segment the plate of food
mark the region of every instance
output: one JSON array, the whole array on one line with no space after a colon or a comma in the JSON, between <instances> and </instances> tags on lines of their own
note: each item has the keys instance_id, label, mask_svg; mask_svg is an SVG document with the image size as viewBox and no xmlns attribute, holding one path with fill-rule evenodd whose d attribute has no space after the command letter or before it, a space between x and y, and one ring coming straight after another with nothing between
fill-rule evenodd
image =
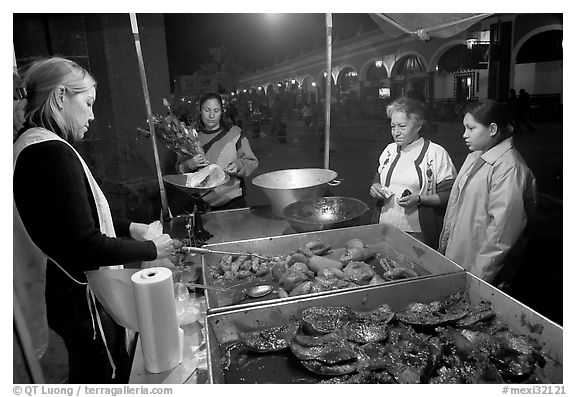
<instances>
[{"instance_id":1,"label":"plate of food","mask_svg":"<svg viewBox=\"0 0 576 397\"><path fill-rule=\"evenodd\" d=\"M225 184L230 178L228 174L227 175L219 165L211 164L198 171L189 173L167 175L163 177L164 181L187 193L196 194L206 193L221 185Z\"/></svg>"}]
</instances>

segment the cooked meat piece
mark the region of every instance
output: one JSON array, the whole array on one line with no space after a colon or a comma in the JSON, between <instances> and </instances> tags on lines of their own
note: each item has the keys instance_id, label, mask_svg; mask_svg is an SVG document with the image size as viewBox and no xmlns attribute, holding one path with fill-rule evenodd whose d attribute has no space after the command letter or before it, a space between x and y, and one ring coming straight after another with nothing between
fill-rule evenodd
<instances>
[{"instance_id":1,"label":"cooked meat piece","mask_svg":"<svg viewBox=\"0 0 576 397\"><path fill-rule=\"evenodd\" d=\"M381 284L386 282L386 280L385 280L377 274L375 274L372 278L369 283L369 285L376 285Z\"/></svg>"},{"instance_id":2,"label":"cooked meat piece","mask_svg":"<svg viewBox=\"0 0 576 397\"><path fill-rule=\"evenodd\" d=\"M262 353L278 351L287 347L290 340L297 331L299 327L299 322L294 320L281 326L273 327L262 330L246 332L239 332L239 340L251 350Z\"/></svg>"},{"instance_id":3,"label":"cooked meat piece","mask_svg":"<svg viewBox=\"0 0 576 397\"><path fill-rule=\"evenodd\" d=\"M486 333L467 330L462 330L461 334L475 346L485 353L499 370L502 375L515 378L526 376L533 370L535 365L544 363L544 358L535 346L524 336L519 336L513 335L511 331L507 330L491 335Z\"/></svg>"},{"instance_id":4,"label":"cooked meat piece","mask_svg":"<svg viewBox=\"0 0 576 397\"><path fill-rule=\"evenodd\" d=\"M386 280L391 280L404 279L408 278L417 277L418 275L413 269L402 267L396 267L383 273L383 278Z\"/></svg>"},{"instance_id":5,"label":"cooked meat piece","mask_svg":"<svg viewBox=\"0 0 576 397\"><path fill-rule=\"evenodd\" d=\"M454 322L464 317L467 313L468 307L468 303L463 299L461 295L453 295L444 300L433 302L429 304L418 303L412 304L404 311L397 313L397 318L404 323L415 325L439 325Z\"/></svg>"},{"instance_id":6,"label":"cooked meat piece","mask_svg":"<svg viewBox=\"0 0 576 397\"><path fill-rule=\"evenodd\" d=\"M337 278L341 280L349 281L348 277L344 274L342 270L337 268L327 268L320 270L317 275L317 279L318 278L330 279Z\"/></svg>"},{"instance_id":7,"label":"cooked meat piece","mask_svg":"<svg viewBox=\"0 0 576 397\"><path fill-rule=\"evenodd\" d=\"M272 264L271 272L273 280L279 282L286 271L287 271L288 267L287 263L284 261L280 262L276 262L273 266Z\"/></svg>"},{"instance_id":8,"label":"cooked meat piece","mask_svg":"<svg viewBox=\"0 0 576 397\"><path fill-rule=\"evenodd\" d=\"M374 277L375 273L372 267L363 262L350 261L347 266L343 269L343 273L353 282L359 285L367 285L373 277Z\"/></svg>"},{"instance_id":9,"label":"cooked meat piece","mask_svg":"<svg viewBox=\"0 0 576 397\"><path fill-rule=\"evenodd\" d=\"M491 304L487 302L482 302L470 307L465 317L455 322L455 326L465 328L477 323L492 320L496 314L491 309Z\"/></svg>"},{"instance_id":10,"label":"cooked meat piece","mask_svg":"<svg viewBox=\"0 0 576 397\"><path fill-rule=\"evenodd\" d=\"M349 340L361 344L383 341L387 338L387 323L393 318L394 313L388 305L382 305L373 312L359 313L354 320L345 324L342 330L343 335Z\"/></svg>"},{"instance_id":11,"label":"cooked meat piece","mask_svg":"<svg viewBox=\"0 0 576 397\"><path fill-rule=\"evenodd\" d=\"M341 341L343 338L341 334L337 331L331 333L319 335L308 335L301 333L297 333L294 337L294 341L300 345L306 347L316 346L320 346L328 343L333 342Z\"/></svg>"},{"instance_id":12,"label":"cooked meat piece","mask_svg":"<svg viewBox=\"0 0 576 397\"><path fill-rule=\"evenodd\" d=\"M399 383L427 383L434 368L437 364L440 354L433 345L428 342L430 338L422 334L411 332L402 332L395 337L396 341L388 344L389 351L384 358L386 370L394 376L395 380Z\"/></svg>"},{"instance_id":13,"label":"cooked meat piece","mask_svg":"<svg viewBox=\"0 0 576 397\"><path fill-rule=\"evenodd\" d=\"M345 243L345 247L348 248L352 248L356 247L367 248L367 247L366 243L362 240L357 238L354 238L349 240Z\"/></svg>"},{"instance_id":14,"label":"cooked meat piece","mask_svg":"<svg viewBox=\"0 0 576 397\"><path fill-rule=\"evenodd\" d=\"M300 284L305 281L309 281L313 280L314 274L308 270L303 269L307 269L306 265L302 263L296 263L291 267L286 270L279 282L280 286L289 293Z\"/></svg>"},{"instance_id":15,"label":"cooked meat piece","mask_svg":"<svg viewBox=\"0 0 576 397\"><path fill-rule=\"evenodd\" d=\"M502 376L496 367L492 364L488 354L466 338L460 331L449 327L445 328L441 327L437 329L440 338L443 342L448 354L443 360L445 365L447 364L453 369L440 371L441 376L450 376L452 382L467 383L504 383Z\"/></svg>"},{"instance_id":16,"label":"cooked meat piece","mask_svg":"<svg viewBox=\"0 0 576 397\"><path fill-rule=\"evenodd\" d=\"M333 365L328 365L319 361L315 360L307 360L305 361L301 361L301 363L305 368L314 373L324 375L343 375L352 373L357 370L355 363L340 363Z\"/></svg>"},{"instance_id":17,"label":"cooked meat piece","mask_svg":"<svg viewBox=\"0 0 576 397\"><path fill-rule=\"evenodd\" d=\"M289 342L289 346L294 356L301 360L315 360L332 365L338 363L349 361L357 359L357 353L352 348L349 342L341 338L333 340L328 339L322 344L314 346L304 346L297 343L295 339L293 339Z\"/></svg>"},{"instance_id":18,"label":"cooked meat piece","mask_svg":"<svg viewBox=\"0 0 576 397\"><path fill-rule=\"evenodd\" d=\"M322 242L318 240L313 240L303 246L306 248L315 255L320 255L318 256L324 255L330 251L331 247L331 246Z\"/></svg>"},{"instance_id":19,"label":"cooked meat piece","mask_svg":"<svg viewBox=\"0 0 576 397\"><path fill-rule=\"evenodd\" d=\"M304 331L310 335L327 334L341 327L354 317L354 314L350 308L346 307L309 307L302 312L302 323Z\"/></svg>"},{"instance_id":20,"label":"cooked meat piece","mask_svg":"<svg viewBox=\"0 0 576 397\"><path fill-rule=\"evenodd\" d=\"M342 262L346 264L351 261L365 261L370 259L376 255L376 251L368 248L358 247L353 247L351 248L346 248L342 256L338 259Z\"/></svg>"},{"instance_id":21,"label":"cooked meat piece","mask_svg":"<svg viewBox=\"0 0 576 397\"><path fill-rule=\"evenodd\" d=\"M295 287L291 292L290 290L289 296L294 296L310 294L311 292L312 287L314 286L314 282L312 281L305 281Z\"/></svg>"}]
</instances>

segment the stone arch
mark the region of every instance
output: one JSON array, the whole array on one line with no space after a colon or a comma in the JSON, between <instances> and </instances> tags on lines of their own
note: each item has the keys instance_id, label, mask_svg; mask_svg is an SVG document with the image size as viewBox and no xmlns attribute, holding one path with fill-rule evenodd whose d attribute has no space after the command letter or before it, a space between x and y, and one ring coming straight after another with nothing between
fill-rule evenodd
<instances>
[{"instance_id":1,"label":"stone arch","mask_svg":"<svg viewBox=\"0 0 576 397\"><path fill-rule=\"evenodd\" d=\"M311 82L315 82L317 85L317 82L315 78L312 74L309 73L303 76L302 75L301 87L306 88L314 88L316 87L311 87ZM307 86L310 85L310 87Z\"/></svg>"},{"instance_id":2,"label":"stone arch","mask_svg":"<svg viewBox=\"0 0 576 397\"><path fill-rule=\"evenodd\" d=\"M554 70L560 75L559 81L551 76L554 71L546 71L537 67L531 72L528 72L532 86L526 80L526 74L522 73L522 65L518 63L520 55L524 58L520 63L525 63L530 57L526 58L527 50L533 48L534 42L545 40L551 46L546 50L553 50L559 44L562 46L559 50L561 56L558 60L563 60L563 28L562 24L549 24L532 29L520 38L511 52L510 79L510 87L527 89L531 96L539 94L554 94L553 96L548 95L532 98L533 105L537 105L537 110L533 112L533 117L537 118L556 118L561 119L561 105L563 92L562 75L562 61L558 69ZM538 56L535 56L533 62L546 62L538 60ZM551 79L548 83L543 85L542 82ZM556 39L562 40L559 43ZM518 75L521 79L516 79ZM521 78L524 74L525 78Z\"/></svg>"},{"instance_id":3,"label":"stone arch","mask_svg":"<svg viewBox=\"0 0 576 397\"><path fill-rule=\"evenodd\" d=\"M416 51L406 51L396 55L394 63L391 65L390 76L392 77L396 71L396 67L399 63L399 61L401 61L405 58L412 55L415 56L421 60L423 64L423 68L421 68L425 71L428 71L428 64L424 56L420 53Z\"/></svg>"},{"instance_id":4,"label":"stone arch","mask_svg":"<svg viewBox=\"0 0 576 397\"><path fill-rule=\"evenodd\" d=\"M360 80L362 81L366 81L368 72L371 66L376 64L374 63L382 59L377 57L369 60L362 65L358 74ZM382 66L386 72L386 77L390 77L390 73L392 71L388 69L388 67L384 61L382 65Z\"/></svg>"},{"instance_id":5,"label":"stone arch","mask_svg":"<svg viewBox=\"0 0 576 397\"><path fill-rule=\"evenodd\" d=\"M326 73L326 70L323 69L319 74L319 76L317 80L317 84L319 84L320 81L324 81L326 80L326 76L325 78L324 73ZM335 78L334 73L331 73L332 81L333 84L335 84Z\"/></svg>"},{"instance_id":6,"label":"stone arch","mask_svg":"<svg viewBox=\"0 0 576 397\"><path fill-rule=\"evenodd\" d=\"M342 71L346 69L352 69L357 72L357 67L350 64L343 64L345 65L341 65L338 70L335 74L334 79L337 83L338 82L341 76Z\"/></svg>"},{"instance_id":7,"label":"stone arch","mask_svg":"<svg viewBox=\"0 0 576 397\"><path fill-rule=\"evenodd\" d=\"M301 87L302 91L303 99L306 103L317 103L317 98L318 88L316 80L312 74L307 74L302 77ZM315 83L316 86L313 86L312 83Z\"/></svg>"},{"instance_id":8,"label":"stone arch","mask_svg":"<svg viewBox=\"0 0 576 397\"><path fill-rule=\"evenodd\" d=\"M441 58L443 54L451 48L458 45L466 45L466 39L460 39L458 40L453 40L442 45L434 52L430 59L430 61L426 70L429 72L435 72L435 68Z\"/></svg>"},{"instance_id":9,"label":"stone arch","mask_svg":"<svg viewBox=\"0 0 576 397\"><path fill-rule=\"evenodd\" d=\"M542 26L534 29L529 32L522 37L514 47L512 51L511 58L511 62L514 64L519 51L524 44L531 38L536 35L547 31L556 30L563 30L563 25L559 24L552 24L550 25Z\"/></svg>"},{"instance_id":10,"label":"stone arch","mask_svg":"<svg viewBox=\"0 0 576 397\"><path fill-rule=\"evenodd\" d=\"M346 65L340 69L337 76L336 85L336 94L338 101L342 101L346 99L346 98L350 99L355 100L359 99L360 95L360 87L359 82L358 73L355 67L351 65Z\"/></svg>"},{"instance_id":11,"label":"stone arch","mask_svg":"<svg viewBox=\"0 0 576 397\"><path fill-rule=\"evenodd\" d=\"M415 51L407 51L397 55L391 67L390 80L391 97L394 99L403 96L412 96L422 101L425 101L429 94L429 83L427 74L428 66L424 57L419 53ZM420 72L401 74L398 73L398 68L404 64L404 60L409 57L415 57L418 61L420 68Z\"/></svg>"},{"instance_id":12,"label":"stone arch","mask_svg":"<svg viewBox=\"0 0 576 397\"><path fill-rule=\"evenodd\" d=\"M270 83L266 83L265 89L267 97L268 96L270 96L274 94L275 92L275 88L274 84Z\"/></svg>"}]
</instances>

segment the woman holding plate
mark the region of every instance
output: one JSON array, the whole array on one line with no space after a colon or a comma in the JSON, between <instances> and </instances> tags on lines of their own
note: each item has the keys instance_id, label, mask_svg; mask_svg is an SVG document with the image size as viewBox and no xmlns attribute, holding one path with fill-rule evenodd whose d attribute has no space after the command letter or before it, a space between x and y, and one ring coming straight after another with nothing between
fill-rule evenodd
<instances>
[{"instance_id":1,"label":"woman holding plate","mask_svg":"<svg viewBox=\"0 0 576 397\"><path fill-rule=\"evenodd\" d=\"M247 138L238 126L228 124L223 116L223 104L221 96L217 93L209 92L202 96L199 102L200 108L193 127L197 130L199 140L204 152L190 157L178 156L176 168L179 173L195 172L200 168L212 163L220 166L230 177L229 181L201 197L205 202L209 204L212 210L218 210L247 207L245 196L244 178L252 174L258 165L258 161L251 148Z\"/></svg>"}]
</instances>

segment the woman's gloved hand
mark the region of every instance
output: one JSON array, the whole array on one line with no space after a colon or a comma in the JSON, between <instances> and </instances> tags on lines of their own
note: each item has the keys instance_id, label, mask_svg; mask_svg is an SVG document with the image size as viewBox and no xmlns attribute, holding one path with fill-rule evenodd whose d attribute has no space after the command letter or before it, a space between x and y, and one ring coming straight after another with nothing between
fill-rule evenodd
<instances>
[{"instance_id":1,"label":"woman's gloved hand","mask_svg":"<svg viewBox=\"0 0 576 397\"><path fill-rule=\"evenodd\" d=\"M157 255L156 259L161 259L168 258L173 252L174 248L174 244L172 238L167 234L162 234L152 240L156 247Z\"/></svg>"},{"instance_id":2,"label":"woman's gloved hand","mask_svg":"<svg viewBox=\"0 0 576 397\"><path fill-rule=\"evenodd\" d=\"M134 240L143 241L147 240L146 236L145 236L148 231L149 225L141 223L132 222L129 226L129 231L130 235Z\"/></svg>"}]
</instances>

